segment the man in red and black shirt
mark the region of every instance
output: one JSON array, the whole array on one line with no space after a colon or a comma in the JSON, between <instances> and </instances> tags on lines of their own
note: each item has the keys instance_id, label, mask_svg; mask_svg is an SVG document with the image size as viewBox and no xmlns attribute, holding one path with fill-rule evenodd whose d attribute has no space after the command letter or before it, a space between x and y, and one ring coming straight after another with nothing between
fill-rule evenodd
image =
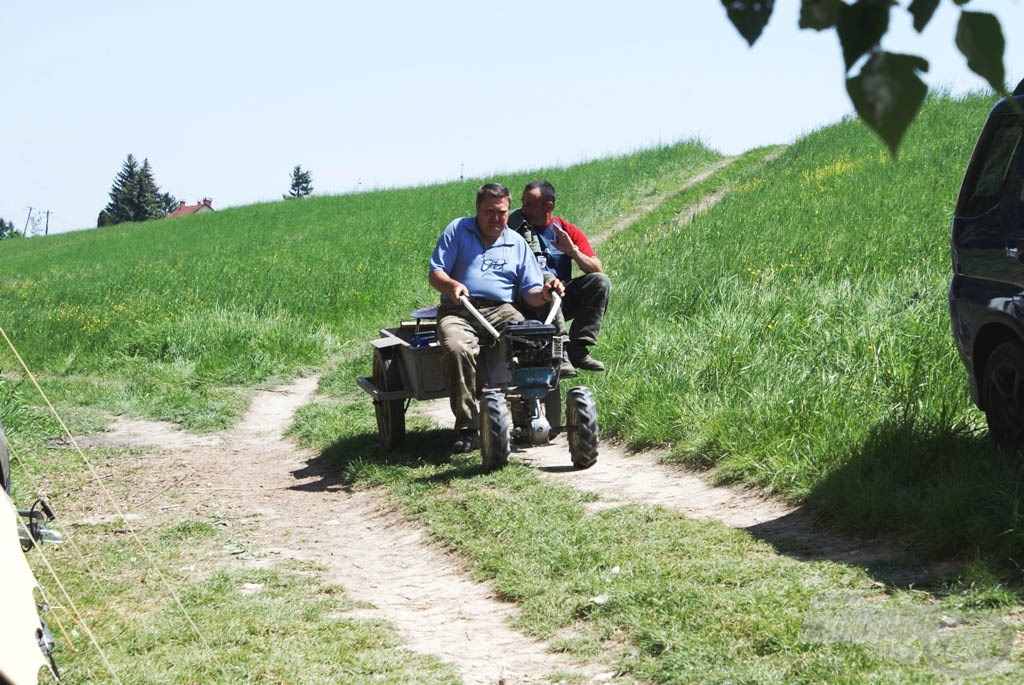
<instances>
[{"instance_id":1,"label":"man in red and black shirt","mask_svg":"<svg viewBox=\"0 0 1024 685\"><path fill-rule=\"evenodd\" d=\"M585 235L578 227L553 214L556 198L554 187L546 180L535 180L525 186L522 196L522 208L509 215L508 226L519 232L533 248L543 271L558 278L566 286L562 307L565 319L572 319L567 347L569 360L576 368L591 371L604 371L604 364L590 355L589 348L596 345L611 289L610 281L603 271L603 264L594 251ZM578 277L572 278L574 262L582 273Z\"/></svg>"}]
</instances>

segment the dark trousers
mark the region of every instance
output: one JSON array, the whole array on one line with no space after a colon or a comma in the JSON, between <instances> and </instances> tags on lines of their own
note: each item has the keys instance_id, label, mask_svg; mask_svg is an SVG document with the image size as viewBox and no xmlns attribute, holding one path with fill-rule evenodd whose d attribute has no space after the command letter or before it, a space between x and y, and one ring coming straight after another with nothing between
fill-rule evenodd
<instances>
[{"instance_id":1,"label":"dark trousers","mask_svg":"<svg viewBox=\"0 0 1024 685\"><path fill-rule=\"evenodd\" d=\"M572 322L568 332L570 341L586 346L596 345L611 292L611 282L605 273L588 273L574 278L567 285L562 304L563 317Z\"/></svg>"},{"instance_id":2,"label":"dark trousers","mask_svg":"<svg viewBox=\"0 0 1024 685\"><path fill-rule=\"evenodd\" d=\"M566 334L566 320L573 320L568 332L569 340L584 346L596 345L610 295L611 287L609 278L603 273L587 273L574 278L565 284L565 293L560 311L552 322L559 334ZM540 320L546 319L550 304L541 309L521 307L528 317ZM546 271L544 277L545 282L554 276Z\"/></svg>"}]
</instances>

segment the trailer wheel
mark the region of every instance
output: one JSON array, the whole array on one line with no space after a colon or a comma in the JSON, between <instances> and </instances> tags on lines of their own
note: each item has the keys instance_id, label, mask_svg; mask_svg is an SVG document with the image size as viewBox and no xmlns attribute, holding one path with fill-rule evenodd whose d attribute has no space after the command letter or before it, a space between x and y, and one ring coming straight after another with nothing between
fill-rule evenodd
<instances>
[{"instance_id":1,"label":"trailer wheel","mask_svg":"<svg viewBox=\"0 0 1024 685\"><path fill-rule=\"evenodd\" d=\"M390 450L401 447L405 437L405 410L404 399L374 401L374 406L378 430L383 446ZM386 392L403 390L399 367L393 353L376 349L373 356L372 377L374 385Z\"/></svg>"},{"instance_id":2,"label":"trailer wheel","mask_svg":"<svg viewBox=\"0 0 1024 685\"><path fill-rule=\"evenodd\" d=\"M503 467L508 464L510 451L511 418L508 405L503 393L498 390L485 390L482 394L480 405L481 435L481 451L483 467L487 471L492 471Z\"/></svg>"},{"instance_id":3,"label":"trailer wheel","mask_svg":"<svg viewBox=\"0 0 1024 685\"><path fill-rule=\"evenodd\" d=\"M566 429L571 458L574 466L581 469L589 468L595 464L598 457L599 437L596 404L590 389L586 387L576 387L569 390L566 395Z\"/></svg>"}]
</instances>

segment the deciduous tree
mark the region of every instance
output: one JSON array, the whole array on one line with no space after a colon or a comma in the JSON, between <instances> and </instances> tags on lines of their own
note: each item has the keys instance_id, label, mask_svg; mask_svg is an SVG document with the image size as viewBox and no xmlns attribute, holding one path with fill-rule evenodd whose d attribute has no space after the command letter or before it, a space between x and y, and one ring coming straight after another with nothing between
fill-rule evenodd
<instances>
[{"instance_id":1,"label":"deciduous tree","mask_svg":"<svg viewBox=\"0 0 1024 685\"><path fill-rule=\"evenodd\" d=\"M0 239L16 237L20 237L21 233L17 231L13 223L0 218Z\"/></svg>"}]
</instances>

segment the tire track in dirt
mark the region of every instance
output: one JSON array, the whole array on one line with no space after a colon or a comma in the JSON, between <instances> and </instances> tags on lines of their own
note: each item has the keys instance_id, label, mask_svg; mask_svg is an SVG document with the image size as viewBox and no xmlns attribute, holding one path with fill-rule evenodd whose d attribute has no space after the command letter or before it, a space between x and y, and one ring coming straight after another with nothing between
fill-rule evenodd
<instances>
[{"instance_id":1,"label":"tire track in dirt","mask_svg":"<svg viewBox=\"0 0 1024 685\"><path fill-rule=\"evenodd\" d=\"M632 211L616 220L608 229L595 232L590 241L593 246L597 246L612 235L627 228L647 214L655 210L671 198L701 183L728 166L740 157L728 156L717 161L687 179L681 185L648 198ZM703 211L713 205L717 200L700 208L699 211Z\"/></svg>"},{"instance_id":2,"label":"tire track in dirt","mask_svg":"<svg viewBox=\"0 0 1024 685\"><path fill-rule=\"evenodd\" d=\"M565 485L599 495L603 501L594 504L594 508L607 508L624 504L638 504L664 507L701 520L715 520L735 528L746 528L793 514L795 508L737 489L711 486L700 476L681 468L666 467L659 463L659 453L628 453L618 445L601 442L598 462L588 469L580 470L572 466L565 435L560 435L548 444L523 448L513 445L512 460L534 467L543 477ZM417 410L441 426L450 426L453 420L446 399L418 403Z\"/></svg>"},{"instance_id":3,"label":"tire track in dirt","mask_svg":"<svg viewBox=\"0 0 1024 685\"><path fill-rule=\"evenodd\" d=\"M628 228L634 223L653 211L672 198L698 185L739 160L740 156L727 156L717 161L690 177L679 186L651 197L639 205L631 212L615 221L609 228L594 233L590 240L591 244L596 247L613 235ZM680 214L675 222L680 226L692 221L695 216L710 209L729 193L732 188L731 184L703 197ZM785 149L785 146L780 146L763 157L758 163L758 167L777 159Z\"/></svg>"}]
</instances>

